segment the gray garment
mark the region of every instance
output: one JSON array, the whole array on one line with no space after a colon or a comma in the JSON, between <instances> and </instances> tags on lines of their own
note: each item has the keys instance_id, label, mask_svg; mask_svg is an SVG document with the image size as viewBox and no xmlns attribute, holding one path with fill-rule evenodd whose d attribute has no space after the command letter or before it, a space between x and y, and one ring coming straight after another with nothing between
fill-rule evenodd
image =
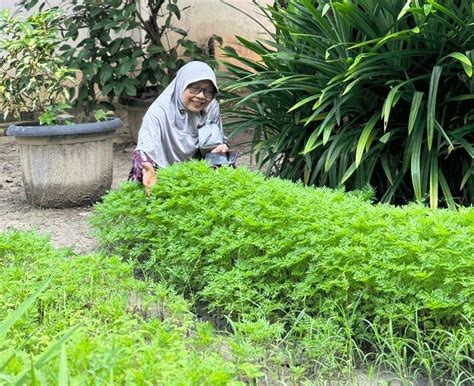
<instances>
[{"instance_id":1,"label":"gray garment","mask_svg":"<svg viewBox=\"0 0 474 386\"><path fill-rule=\"evenodd\" d=\"M208 118L222 129L222 124L218 102L214 99L205 110L199 113L194 113L187 111L183 103L183 93L187 86L198 81L210 80L218 90L215 74L211 67L202 62L195 61L187 64L179 70L176 77L150 107L144 117L139 133L136 150L144 151L159 167L165 167L170 164L191 159L198 150L198 128L204 125Z\"/></svg>"}]
</instances>

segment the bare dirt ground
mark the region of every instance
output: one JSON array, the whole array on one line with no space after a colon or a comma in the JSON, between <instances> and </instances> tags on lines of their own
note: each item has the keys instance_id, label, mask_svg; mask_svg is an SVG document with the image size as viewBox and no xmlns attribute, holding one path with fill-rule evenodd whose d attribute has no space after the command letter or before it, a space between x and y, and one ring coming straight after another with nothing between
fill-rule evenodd
<instances>
[{"instance_id":1,"label":"bare dirt ground","mask_svg":"<svg viewBox=\"0 0 474 386\"><path fill-rule=\"evenodd\" d=\"M49 235L53 244L58 247L72 247L77 253L90 253L98 250L98 241L91 236L91 229L87 222L87 218L93 210L91 206L62 209L48 209L35 207L28 203L25 197L22 184L19 151L13 138L2 135L0 130L0 231L12 229L25 230L33 229L40 233ZM118 132L114 144L113 182L111 189L117 189L122 182L126 181L131 165L131 157L135 146L127 132L126 121L126 116L121 116L125 126ZM231 140L231 150L239 151L238 166L254 167L249 151L250 147L248 143L251 133L244 133Z\"/></svg>"}]
</instances>

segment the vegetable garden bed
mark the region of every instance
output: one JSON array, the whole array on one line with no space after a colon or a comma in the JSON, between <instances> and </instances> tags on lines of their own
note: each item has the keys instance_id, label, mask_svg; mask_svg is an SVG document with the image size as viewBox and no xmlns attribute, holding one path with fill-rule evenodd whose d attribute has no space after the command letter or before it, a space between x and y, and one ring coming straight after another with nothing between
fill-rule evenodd
<instances>
[{"instance_id":1,"label":"vegetable garden bed","mask_svg":"<svg viewBox=\"0 0 474 386\"><path fill-rule=\"evenodd\" d=\"M389 368L402 379L414 381L421 375L442 383L473 380L474 252L474 212L472 208L461 208L457 211L429 209L415 204L404 207L371 204L371 191L348 193L326 189L315 189L279 179L268 179L244 169L210 169L202 162L189 162L159 171L157 185L150 200L136 184L124 184L121 190L110 193L96 209L93 222L104 245L110 250L134 262L147 276L164 281L194 301L205 302L211 312L219 312L231 320L267 324L267 339L290 346L302 367L310 373L330 374L332 370L362 365L375 369Z\"/></svg>"}]
</instances>

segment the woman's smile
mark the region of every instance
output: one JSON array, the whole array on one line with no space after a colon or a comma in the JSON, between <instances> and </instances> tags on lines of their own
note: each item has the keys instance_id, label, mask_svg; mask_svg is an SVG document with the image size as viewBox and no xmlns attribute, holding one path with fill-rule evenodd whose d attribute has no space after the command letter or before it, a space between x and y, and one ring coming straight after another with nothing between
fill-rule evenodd
<instances>
[{"instance_id":1,"label":"woman's smile","mask_svg":"<svg viewBox=\"0 0 474 386\"><path fill-rule=\"evenodd\" d=\"M209 89L215 88L209 80L204 80L193 83L186 88L183 94L183 103L188 111L196 113L201 111L205 109L210 103L214 99L206 97L205 93L207 93Z\"/></svg>"}]
</instances>

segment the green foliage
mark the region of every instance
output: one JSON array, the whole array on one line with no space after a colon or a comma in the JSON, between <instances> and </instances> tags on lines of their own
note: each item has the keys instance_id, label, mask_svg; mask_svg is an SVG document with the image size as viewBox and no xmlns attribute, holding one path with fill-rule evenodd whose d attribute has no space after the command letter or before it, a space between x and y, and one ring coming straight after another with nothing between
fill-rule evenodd
<instances>
[{"instance_id":1,"label":"green foliage","mask_svg":"<svg viewBox=\"0 0 474 386\"><path fill-rule=\"evenodd\" d=\"M39 355L29 364L25 364L24 369L15 377L10 380L12 384L20 385L29 379L33 384L37 373L44 365L48 364L58 351L61 350L61 363L60 368L62 381L67 383L67 359L65 356L64 344L71 335L77 330L79 326L74 326L64 333L62 337L50 344L49 348ZM49 284L51 280L48 278L39 288L35 293L31 295L14 311L0 324L0 355L4 354L5 339L8 332L12 327L32 305L34 302ZM18 353L9 353L8 357L5 361L1 362L0 371L6 368ZM0 374L1 378L5 379L5 374Z\"/></svg>"},{"instance_id":2,"label":"green foliage","mask_svg":"<svg viewBox=\"0 0 474 386\"><path fill-rule=\"evenodd\" d=\"M204 162L193 161L158 170L158 182L148 200L142 187L134 183L123 184L120 190L109 193L98 206L91 221L105 247L137 262L146 274L171 284L179 291L192 295L193 299L232 319L264 320L273 325L275 339L282 339L282 330L301 352L300 357L328 361L337 357L353 362L360 357L375 358L385 352L384 342L404 342L404 362L413 375L423 373L433 379L472 379L473 363L469 356L472 349L474 306L474 251L473 236L474 212L472 208L458 211L432 210L416 204L401 208L385 204L373 205L367 200L367 192L346 193L325 188L315 189L280 179L267 179L243 168L211 170ZM436 352L428 371L423 364L425 350ZM260 336L253 333L254 341L264 342L268 339L264 330ZM459 355L448 355L455 349Z\"/></svg>"},{"instance_id":3,"label":"green foliage","mask_svg":"<svg viewBox=\"0 0 474 386\"><path fill-rule=\"evenodd\" d=\"M25 18L20 15L12 16L5 9L0 20L1 39L0 44L0 100L5 118L12 114L15 118L20 118L20 114L27 111L40 113L39 120L41 124L54 124L69 108L71 86L75 83L74 70L65 66L64 60L58 55L57 50L63 41L59 34L59 23L62 15L56 10L37 13Z\"/></svg>"},{"instance_id":4,"label":"green foliage","mask_svg":"<svg viewBox=\"0 0 474 386\"><path fill-rule=\"evenodd\" d=\"M211 331L205 332L207 327L195 322L185 301L172 293L162 285L134 278L131 264L123 262L117 257L105 257L101 255L78 256L67 250L54 250L44 238L31 233L9 232L0 234L0 320L6 320L0 327L0 383L5 384L101 384L162 384L172 382L176 384L243 384L235 379L239 376L246 380L247 369L244 363L235 363L229 358L225 359L218 351L222 341ZM20 306L23 300L33 293L30 298Z\"/></svg>"},{"instance_id":5,"label":"green foliage","mask_svg":"<svg viewBox=\"0 0 474 386\"><path fill-rule=\"evenodd\" d=\"M95 112L95 117L96 121L104 121L108 119L109 117L113 117L113 112L111 111L105 111L101 109L100 109Z\"/></svg>"},{"instance_id":6,"label":"green foliage","mask_svg":"<svg viewBox=\"0 0 474 386\"><path fill-rule=\"evenodd\" d=\"M226 49L228 56L234 60L226 65L229 73L228 91L246 91L242 96L236 97L230 115L237 131L255 127L253 146L258 155L259 165L284 178L303 181L310 185L337 187L343 185L348 189L360 189L369 184L375 187L378 199L383 202L404 203L408 201L429 202L431 207L442 206L468 205L474 201L473 143L474 121L473 98L474 93L473 64L474 28L471 2L451 0L442 2L431 0L413 1L379 0L289 0L286 7L269 7L262 10L277 29L267 40L250 41L238 38L244 47L258 56L260 60L251 60L238 54L231 48Z\"/></svg>"},{"instance_id":7,"label":"green foliage","mask_svg":"<svg viewBox=\"0 0 474 386\"><path fill-rule=\"evenodd\" d=\"M109 0L105 1L87 0L69 0L61 2L61 9L69 10L62 21L66 39L74 43L62 44L63 58L71 66L81 70L83 77L79 85L79 89L75 105L89 113L97 107L99 96L95 93L98 88L101 94L111 100L115 97L140 95L146 88L151 86L161 92L174 77L177 71L185 62L181 55L197 59L202 59L216 65L214 58L208 56L205 51L193 41L187 38L187 32L172 25L181 18L181 13L190 7L179 8L177 0L148 0L144 2L137 0ZM37 5L41 8L50 7L49 1L23 0L18 4L30 10ZM100 102L107 108L114 109L112 103ZM176 39L175 45L169 43ZM143 42L138 38L143 36Z\"/></svg>"}]
</instances>

